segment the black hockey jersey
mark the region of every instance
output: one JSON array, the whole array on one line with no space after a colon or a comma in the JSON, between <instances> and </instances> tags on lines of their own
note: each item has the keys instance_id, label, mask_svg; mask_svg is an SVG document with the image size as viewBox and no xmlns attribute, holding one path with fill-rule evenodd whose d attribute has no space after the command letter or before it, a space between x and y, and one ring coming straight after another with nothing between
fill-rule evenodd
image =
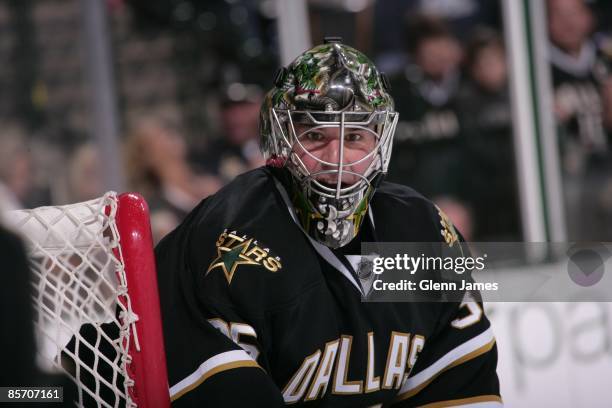
<instances>
[{"instance_id":1,"label":"black hockey jersey","mask_svg":"<svg viewBox=\"0 0 612 408\"><path fill-rule=\"evenodd\" d=\"M329 407L416 406L445 401L501 405L496 369L497 355L493 333L479 303L374 303L362 302L362 287L343 255L311 240L297 224L283 184L269 168L261 168L240 176L219 192L203 201L176 230L163 239L156 250L171 398L174 406L277 406L288 404ZM372 199L369 224L379 242L443 242L441 216L435 206L409 188L383 182Z\"/></svg>"},{"instance_id":2,"label":"black hockey jersey","mask_svg":"<svg viewBox=\"0 0 612 408\"><path fill-rule=\"evenodd\" d=\"M561 128L564 139L561 148L567 150L566 143L576 143L584 149L586 153L604 154L608 148L610 134L604 125L603 112L602 85L611 76L610 56L608 51L604 52L596 42L587 41L583 46L578 58L574 58L555 46L551 45L550 50L551 65L556 107L561 118Z\"/></svg>"},{"instance_id":3,"label":"black hockey jersey","mask_svg":"<svg viewBox=\"0 0 612 408\"><path fill-rule=\"evenodd\" d=\"M459 195L456 187L460 181L456 177L462 173L464 147L457 110L456 95L460 81L460 75L451 75L441 84L424 77L418 68L410 65L404 72L390 79L399 119L394 136L393 154L389 166L388 180L413 187L422 193L431 197L443 195Z\"/></svg>"}]
</instances>

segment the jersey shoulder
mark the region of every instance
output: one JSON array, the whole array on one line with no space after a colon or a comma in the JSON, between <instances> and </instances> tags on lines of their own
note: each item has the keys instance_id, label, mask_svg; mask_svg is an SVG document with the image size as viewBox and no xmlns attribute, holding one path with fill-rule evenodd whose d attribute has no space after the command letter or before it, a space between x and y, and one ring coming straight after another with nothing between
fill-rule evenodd
<instances>
[{"instance_id":1,"label":"jersey shoulder","mask_svg":"<svg viewBox=\"0 0 612 408\"><path fill-rule=\"evenodd\" d=\"M380 194L400 200L407 201L417 201L427 205L428 204L434 204L421 194L414 189L408 186L392 182L387 181L383 181L378 188L376 194Z\"/></svg>"},{"instance_id":2,"label":"jersey shoulder","mask_svg":"<svg viewBox=\"0 0 612 408\"><path fill-rule=\"evenodd\" d=\"M317 256L313 254L306 237L292 219L288 209L277 189L274 177L267 168L259 168L239 176L216 194L205 199L187 218L177 231L174 237L169 237L160 243L159 252L164 252L163 246L181 247L179 257L185 262L178 266L186 276L184 280L195 287L200 302L211 302L222 303L259 313L291 301L308 287L318 282L322 278L316 273L320 268ZM183 291L193 291L187 287L183 287Z\"/></svg>"},{"instance_id":3,"label":"jersey shoulder","mask_svg":"<svg viewBox=\"0 0 612 408\"><path fill-rule=\"evenodd\" d=\"M382 241L393 242L445 242L450 245L459 240L460 236L455 229L452 223L445 213L431 201L410 187L385 181L378 188L372 200L372 205L377 232Z\"/></svg>"}]
</instances>

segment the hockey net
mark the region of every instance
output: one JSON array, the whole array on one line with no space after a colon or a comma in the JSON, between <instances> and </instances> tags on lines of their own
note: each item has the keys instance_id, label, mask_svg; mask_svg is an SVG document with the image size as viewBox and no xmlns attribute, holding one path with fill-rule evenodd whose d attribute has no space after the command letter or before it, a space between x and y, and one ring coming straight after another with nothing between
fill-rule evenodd
<instances>
[{"instance_id":1,"label":"hockey net","mask_svg":"<svg viewBox=\"0 0 612 408\"><path fill-rule=\"evenodd\" d=\"M27 242L32 272L32 287L37 345L37 363L43 370L64 372L74 381L78 389L77 406L120 407L169 406L168 388L155 269L147 206L140 196L133 194L118 195L111 192L98 199L76 204L14 211L6 218Z\"/></svg>"}]
</instances>

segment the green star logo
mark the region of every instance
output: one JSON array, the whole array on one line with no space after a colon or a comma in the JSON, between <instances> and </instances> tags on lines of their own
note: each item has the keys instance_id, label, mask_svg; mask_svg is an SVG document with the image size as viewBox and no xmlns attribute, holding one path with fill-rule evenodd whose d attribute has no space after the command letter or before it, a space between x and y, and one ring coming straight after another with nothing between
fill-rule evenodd
<instances>
[{"instance_id":1,"label":"green star logo","mask_svg":"<svg viewBox=\"0 0 612 408\"><path fill-rule=\"evenodd\" d=\"M217 258L214 259L206 272L206 275L214 269L217 268L221 268L229 284L230 285L237 267L242 264L249 265L258 265L258 262L255 261L246 256L245 253L248 249L253 239L249 239L230 248L223 246L217 246Z\"/></svg>"}]
</instances>

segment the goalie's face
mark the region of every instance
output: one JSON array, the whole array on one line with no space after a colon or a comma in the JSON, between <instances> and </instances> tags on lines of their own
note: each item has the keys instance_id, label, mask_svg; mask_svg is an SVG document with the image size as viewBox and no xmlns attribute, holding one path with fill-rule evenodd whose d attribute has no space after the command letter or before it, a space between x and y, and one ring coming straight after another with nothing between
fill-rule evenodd
<instances>
[{"instance_id":1,"label":"goalie's face","mask_svg":"<svg viewBox=\"0 0 612 408\"><path fill-rule=\"evenodd\" d=\"M340 188L346 188L359 182L371 166L375 156L377 145L377 135L373 129L362 127L357 128L333 126L318 126L295 124L296 140L293 147L294 153L314 179L325 185L336 187L340 179Z\"/></svg>"}]
</instances>

